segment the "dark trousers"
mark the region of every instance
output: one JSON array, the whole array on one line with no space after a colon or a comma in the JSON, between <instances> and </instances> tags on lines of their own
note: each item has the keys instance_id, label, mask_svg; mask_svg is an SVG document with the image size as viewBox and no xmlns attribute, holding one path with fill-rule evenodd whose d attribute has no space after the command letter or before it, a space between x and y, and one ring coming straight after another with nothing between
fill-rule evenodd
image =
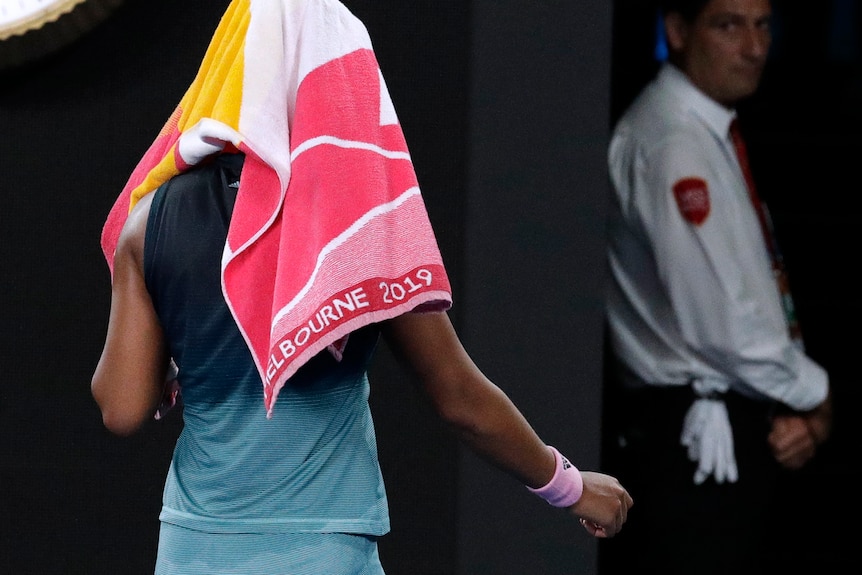
<instances>
[{"instance_id":1,"label":"dark trousers","mask_svg":"<svg viewBox=\"0 0 862 575\"><path fill-rule=\"evenodd\" d=\"M617 537L599 542L599 572L603 575L654 573L665 575L741 575L770 573L770 520L780 468L771 455L767 442L771 406L731 393L726 394L725 401L733 431L739 478L737 482L718 484L711 478L699 486L692 483L697 464L689 460L680 439L685 414L695 398L690 386L669 388L650 388L635 392L616 391L606 398L605 422L606 438L603 454L603 470L619 478L635 500L626 524Z\"/></svg>"}]
</instances>

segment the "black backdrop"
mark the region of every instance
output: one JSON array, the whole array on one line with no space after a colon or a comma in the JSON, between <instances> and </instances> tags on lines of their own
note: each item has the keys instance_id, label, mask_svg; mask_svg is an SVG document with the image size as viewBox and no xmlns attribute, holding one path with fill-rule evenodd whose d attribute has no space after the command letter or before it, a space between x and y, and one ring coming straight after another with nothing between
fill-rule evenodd
<instances>
[{"instance_id":1,"label":"black backdrop","mask_svg":"<svg viewBox=\"0 0 862 575\"><path fill-rule=\"evenodd\" d=\"M610 121L651 71L652 21L638 0L601 3L543 0L526 4L515 0L344 0L368 26L413 155L416 169L455 289L454 321L478 363L514 398L543 436L588 469L597 466L600 420L602 218L606 191L604 152ZM43 574L150 574L155 551L161 488L179 421L175 416L125 440L106 433L89 393L89 380L100 351L108 312L109 278L98 244L100 228L117 192L190 81L227 0L128 0L107 22L59 54L0 77L0 426L0 573ZM852 383L860 308L854 289L855 160L859 150L859 46L837 59L828 49L830 1L813 8L784 3L784 31L761 93L744 107L755 171L775 216L811 352L836 374L837 424L833 443L788 496L787 518L800 524L794 562L838 571L846 541L834 522L860 512L849 487L860 483L852 457L859 434L849 420L860 395ZM523 489L456 448L383 351L372 373L372 406L377 417L382 464L391 496L393 532L381 541L381 555L390 574L594 573L595 549L577 526L537 504ZM611 5L616 7L612 44Z\"/></svg>"}]
</instances>

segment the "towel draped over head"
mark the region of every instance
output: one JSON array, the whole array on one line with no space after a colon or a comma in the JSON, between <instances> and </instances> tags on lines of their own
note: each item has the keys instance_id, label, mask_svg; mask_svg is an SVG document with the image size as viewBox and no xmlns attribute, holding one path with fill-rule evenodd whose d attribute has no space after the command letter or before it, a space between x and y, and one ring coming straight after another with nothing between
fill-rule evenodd
<instances>
[{"instance_id":1,"label":"towel draped over head","mask_svg":"<svg viewBox=\"0 0 862 575\"><path fill-rule=\"evenodd\" d=\"M226 302L251 351L262 379L267 417L271 417L278 391L303 363L327 347L339 360L350 331L411 311L447 310L451 304L451 288L420 191L404 136L364 25L337 0L232 0L216 30L197 75L166 124L138 164L110 212L102 232L102 248L110 269L121 229L136 202L174 176L221 152L241 151L246 157L222 259L222 287Z\"/></svg>"}]
</instances>

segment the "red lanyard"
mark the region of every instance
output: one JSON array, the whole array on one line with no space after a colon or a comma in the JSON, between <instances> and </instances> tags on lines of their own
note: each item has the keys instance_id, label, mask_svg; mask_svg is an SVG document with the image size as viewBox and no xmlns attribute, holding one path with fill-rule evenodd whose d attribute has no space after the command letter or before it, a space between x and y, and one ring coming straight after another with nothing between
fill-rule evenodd
<instances>
[{"instance_id":1,"label":"red lanyard","mask_svg":"<svg viewBox=\"0 0 862 575\"><path fill-rule=\"evenodd\" d=\"M802 340L800 327L795 313L795 309L789 287L789 283L783 260L776 241L771 219L766 206L759 198L750 168L746 146L736 119L730 123L730 135L735 148L738 160L747 185L749 196L759 220L764 238L771 257L773 274L777 282L791 337L801 345Z\"/></svg>"}]
</instances>

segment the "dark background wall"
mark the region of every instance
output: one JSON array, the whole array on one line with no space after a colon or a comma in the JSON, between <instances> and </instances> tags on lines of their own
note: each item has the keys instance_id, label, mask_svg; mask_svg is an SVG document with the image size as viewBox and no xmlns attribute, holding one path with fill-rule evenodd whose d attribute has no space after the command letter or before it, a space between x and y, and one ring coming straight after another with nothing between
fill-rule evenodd
<instances>
[{"instance_id":1,"label":"dark background wall","mask_svg":"<svg viewBox=\"0 0 862 575\"><path fill-rule=\"evenodd\" d=\"M542 436L588 469L598 466L600 434L602 232L606 187L604 156L610 122L651 70L652 21L640 1L500 0L344 0L368 27L402 123L455 291L453 320L478 364L517 402ZM0 574L151 574L155 554L162 483L180 421L177 413L124 440L106 433L89 392L89 380L100 351L108 314L109 278L98 244L102 223L118 191L191 80L227 0L158 0L127 0L109 19L81 40L47 59L0 75L0 375ZM811 352L835 372L838 422L834 441L812 470L799 475L799 493L788 493L788 520L800 522L797 557L823 566L842 560L841 535L832 536L833 521L859 511L840 486L859 484L859 472L844 453L859 437L847 420L859 393L851 383L860 309L847 268L853 264L855 180L850 174L858 150L859 46L836 59L828 46L830 1L813 8L786 6L783 35L761 94L745 105L754 166L775 215ZM595 546L577 525L452 443L383 347L372 374L372 404L377 422L382 465L390 493L393 531L381 541L381 554L389 575L595 573Z\"/></svg>"},{"instance_id":2,"label":"dark background wall","mask_svg":"<svg viewBox=\"0 0 862 575\"><path fill-rule=\"evenodd\" d=\"M525 3L517 0L473 0L473 16L470 84L469 157L463 274L466 284L461 297L462 336L480 366L511 395L544 440L558 448L584 469L595 469L598 463L601 366L604 208L607 189L604 162L607 133L612 3L562 0ZM459 545L461 573L558 575L595 572L595 550L579 525L564 514L542 509L525 489L464 453L459 481Z\"/></svg>"}]
</instances>

